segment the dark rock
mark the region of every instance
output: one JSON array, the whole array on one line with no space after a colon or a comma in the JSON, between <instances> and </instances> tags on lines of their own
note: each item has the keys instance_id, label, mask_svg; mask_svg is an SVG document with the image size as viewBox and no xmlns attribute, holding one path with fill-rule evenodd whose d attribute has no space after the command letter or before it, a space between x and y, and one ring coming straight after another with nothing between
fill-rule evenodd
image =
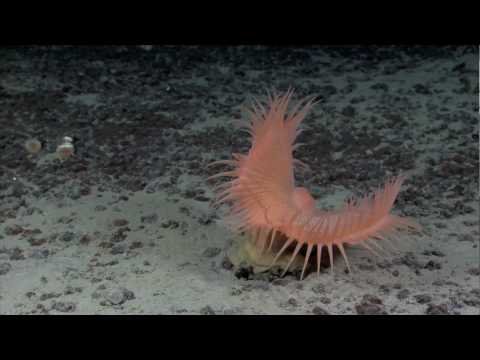
<instances>
[{"instance_id":1,"label":"dark rock","mask_svg":"<svg viewBox=\"0 0 480 360\"><path fill-rule=\"evenodd\" d=\"M480 274L480 268L471 268L467 270L467 273L474 276L479 276Z\"/></svg>"},{"instance_id":2,"label":"dark rock","mask_svg":"<svg viewBox=\"0 0 480 360\"><path fill-rule=\"evenodd\" d=\"M60 297L62 294L58 293L50 292L52 293L45 293L40 296L40 301L44 301L49 299L56 298Z\"/></svg>"},{"instance_id":3,"label":"dark rock","mask_svg":"<svg viewBox=\"0 0 480 360\"><path fill-rule=\"evenodd\" d=\"M317 294L323 294L325 293L325 289L324 285L320 284L317 284L312 287L312 291Z\"/></svg>"},{"instance_id":4,"label":"dark rock","mask_svg":"<svg viewBox=\"0 0 480 360\"><path fill-rule=\"evenodd\" d=\"M106 295L106 299L110 304L115 305L120 305L129 300L131 300L135 298L135 296L133 292L127 289L123 288L119 288L114 290Z\"/></svg>"},{"instance_id":5,"label":"dark rock","mask_svg":"<svg viewBox=\"0 0 480 360\"><path fill-rule=\"evenodd\" d=\"M389 89L388 85L384 83L377 83L373 85L372 84L371 89L376 90L388 91Z\"/></svg>"},{"instance_id":6,"label":"dark rock","mask_svg":"<svg viewBox=\"0 0 480 360\"><path fill-rule=\"evenodd\" d=\"M32 237L27 240L31 246L39 246L44 244L48 241L44 238L38 238Z\"/></svg>"},{"instance_id":7,"label":"dark rock","mask_svg":"<svg viewBox=\"0 0 480 360\"><path fill-rule=\"evenodd\" d=\"M23 254L23 250L17 247L13 249L12 248L10 255L10 260L24 260L25 258L25 256Z\"/></svg>"},{"instance_id":8,"label":"dark rock","mask_svg":"<svg viewBox=\"0 0 480 360\"><path fill-rule=\"evenodd\" d=\"M284 278L277 278L272 280L272 285L279 286L284 286L289 285L287 284L291 282L288 279Z\"/></svg>"},{"instance_id":9,"label":"dark rock","mask_svg":"<svg viewBox=\"0 0 480 360\"><path fill-rule=\"evenodd\" d=\"M294 298L289 298L287 302L289 304L287 305L296 306L294 307L298 306L298 301Z\"/></svg>"},{"instance_id":10,"label":"dark rock","mask_svg":"<svg viewBox=\"0 0 480 360\"><path fill-rule=\"evenodd\" d=\"M72 241L75 237L75 233L69 231L64 233L58 238L62 241L67 242L68 242Z\"/></svg>"},{"instance_id":11,"label":"dark rock","mask_svg":"<svg viewBox=\"0 0 480 360\"><path fill-rule=\"evenodd\" d=\"M367 303L363 303L362 301L362 303L355 306L355 307L357 314L362 315L386 315L387 313L382 306L375 304Z\"/></svg>"},{"instance_id":12,"label":"dark rock","mask_svg":"<svg viewBox=\"0 0 480 360\"><path fill-rule=\"evenodd\" d=\"M367 294L363 296L363 300L364 302L368 302L373 304L377 304L379 305L383 304L382 300L374 295Z\"/></svg>"},{"instance_id":13,"label":"dark rock","mask_svg":"<svg viewBox=\"0 0 480 360\"><path fill-rule=\"evenodd\" d=\"M65 313L70 313L75 311L76 309L76 304L72 302L65 302L61 301L63 302L56 302L54 303L52 308L57 311Z\"/></svg>"},{"instance_id":14,"label":"dark rock","mask_svg":"<svg viewBox=\"0 0 480 360\"><path fill-rule=\"evenodd\" d=\"M473 235L469 234L463 234L459 236L458 241L463 241L474 242L476 241Z\"/></svg>"},{"instance_id":15,"label":"dark rock","mask_svg":"<svg viewBox=\"0 0 480 360\"><path fill-rule=\"evenodd\" d=\"M119 242L123 241L127 238L127 234L126 233L131 230L127 227L123 227L121 228L120 228L113 233L111 237L111 241L116 243Z\"/></svg>"},{"instance_id":16,"label":"dark rock","mask_svg":"<svg viewBox=\"0 0 480 360\"><path fill-rule=\"evenodd\" d=\"M146 216L141 216L141 222L144 223L152 224L158 221L158 215L154 213L153 214L145 215Z\"/></svg>"},{"instance_id":17,"label":"dark rock","mask_svg":"<svg viewBox=\"0 0 480 360\"><path fill-rule=\"evenodd\" d=\"M363 296L363 298L360 304L356 305L355 307L357 314L364 315L386 315L387 313L384 308L382 300L373 295L367 294Z\"/></svg>"},{"instance_id":18,"label":"dark rock","mask_svg":"<svg viewBox=\"0 0 480 360\"><path fill-rule=\"evenodd\" d=\"M113 225L117 227L120 227L128 225L128 220L124 219L117 219L113 220Z\"/></svg>"},{"instance_id":19,"label":"dark rock","mask_svg":"<svg viewBox=\"0 0 480 360\"><path fill-rule=\"evenodd\" d=\"M36 259L46 259L50 254L49 250L47 249L35 249L32 253L30 257Z\"/></svg>"},{"instance_id":20,"label":"dark rock","mask_svg":"<svg viewBox=\"0 0 480 360\"><path fill-rule=\"evenodd\" d=\"M208 305L200 309L200 314L203 315L214 315L216 314L214 310L213 310L211 306Z\"/></svg>"},{"instance_id":21,"label":"dark rock","mask_svg":"<svg viewBox=\"0 0 480 360\"><path fill-rule=\"evenodd\" d=\"M10 264L6 262L2 262L4 263L0 263L0 275L4 275L8 273L11 269L12 268L11 264Z\"/></svg>"},{"instance_id":22,"label":"dark rock","mask_svg":"<svg viewBox=\"0 0 480 360\"><path fill-rule=\"evenodd\" d=\"M240 266L235 272L235 276L239 279L243 279L248 280L253 274L254 273L253 268L252 266Z\"/></svg>"},{"instance_id":23,"label":"dark rock","mask_svg":"<svg viewBox=\"0 0 480 360\"><path fill-rule=\"evenodd\" d=\"M433 304L429 304L427 309L426 312L427 315L449 315L448 307L447 304L441 304L437 305Z\"/></svg>"},{"instance_id":24,"label":"dark rock","mask_svg":"<svg viewBox=\"0 0 480 360\"><path fill-rule=\"evenodd\" d=\"M85 234L81 236L79 241L80 243L80 244L84 245L88 245L92 240L91 236L87 234Z\"/></svg>"},{"instance_id":25,"label":"dark rock","mask_svg":"<svg viewBox=\"0 0 480 360\"><path fill-rule=\"evenodd\" d=\"M168 228L175 229L179 227L180 225L177 221L173 220L166 220L162 222L161 225L164 228Z\"/></svg>"},{"instance_id":26,"label":"dark rock","mask_svg":"<svg viewBox=\"0 0 480 360\"><path fill-rule=\"evenodd\" d=\"M318 306L316 306L312 309L312 313L316 315L329 315L329 312Z\"/></svg>"},{"instance_id":27,"label":"dark rock","mask_svg":"<svg viewBox=\"0 0 480 360\"><path fill-rule=\"evenodd\" d=\"M439 263L432 260L429 260L425 266L425 269L432 270L438 270L442 268L442 265Z\"/></svg>"},{"instance_id":28,"label":"dark rock","mask_svg":"<svg viewBox=\"0 0 480 360\"><path fill-rule=\"evenodd\" d=\"M129 247L129 249L133 250L134 249L142 248L143 247L143 243L139 241L136 241L132 243Z\"/></svg>"},{"instance_id":29,"label":"dark rock","mask_svg":"<svg viewBox=\"0 0 480 360\"><path fill-rule=\"evenodd\" d=\"M323 304L329 304L331 303L331 299L327 297L323 296L324 297L320 297L319 301Z\"/></svg>"},{"instance_id":30,"label":"dark rock","mask_svg":"<svg viewBox=\"0 0 480 360\"><path fill-rule=\"evenodd\" d=\"M430 295L426 294L421 294L419 295L415 295L414 297L419 304L423 304L431 302L432 298Z\"/></svg>"},{"instance_id":31,"label":"dark rock","mask_svg":"<svg viewBox=\"0 0 480 360\"><path fill-rule=\"evenodd\" d=\"M400 290L397 294L397 298L400 300L403 300L407 298L409 296L410 292L408 289L404 289Z\"/></svg>"},{"instance_id":32,"label":"dark rock","mask_svg":"<svg viewBox=\"0 0 480 360\"><path fill-rule=\"evenodd\" d=\"M19 234L23 232L23 228L21 226L14 224L5 227L4 232L7 236L14 236Z\"/></svg>"},{"instance_id":33,"label":"dark rock","mask_svg":"<svg viewBox=\"0 0 480 360\"><path fill-rule=\"evenodd\" d=\"M113 255L121 254L125 252L126 250L126 246L123 244L117 244L113 246L110 252Z\"/></svg>"},{"instance_id":34,"label":"dark rock","mask_svg":"<svg viewBox=\"0 0 480 360\"><path fill-rule=\"evenodd\" d=\"M230 259L228 257L224 257L222 261L222 267L227 270L231 270L234 266Z\"/></svg>"},{"instance_id":35,"label":"dark rock","mask_svg":"<svg viewBox=\"0 0 480 360\"><path fill-rule=\"evenodd\" d=\"M217 256L219 253L220 255L221 249L219 248L213 247L209 247L203 252L203 256L210 258Z\"/></svg>"}]
</instances>

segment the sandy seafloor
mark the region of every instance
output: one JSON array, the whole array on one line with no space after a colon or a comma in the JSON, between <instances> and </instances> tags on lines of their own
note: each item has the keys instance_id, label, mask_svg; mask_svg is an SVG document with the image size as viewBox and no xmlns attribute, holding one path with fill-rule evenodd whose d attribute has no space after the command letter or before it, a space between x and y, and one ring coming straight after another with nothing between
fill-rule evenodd
<instances>
[{"instance_id":1,"label":"sandy seafloor","mask_svg":"<svg viewBox=\"0 0 480 360\"><path fill-rule=\"evenodd\" d=\"M33 47L0 49L0 314L479 314L480 299L479 278L479 156L478 77L479 60L478 47L338 48L333 47L281 48L254 46L230 47L109 47ZM339 208L346 196L361 195L383 184L386 177L404 171L410 174L394 206L394 213L414 217L425 229L423 237L406 236L392 256L375 257L359 247L346 249L354 274L347 274L341 256L335 256L335 274L331 275L326 264L318 278L313 268L305 279L299 282L297 270L280 279L277 272L254 274L246 264L232 264L228 253L243 237L230 233L219 220L222 209L211 208L212 186L204 180L218 169L205 168L210 161L228 158L232 152L245 152L248 148L247 136L233 126L235 119L245 118L242 108L254 97L263 97L268 89L287 90L290 85L297 90L295 99L315 93L319 102L305 120L296 157L311 166L310 172L298 174L297 182L311 190L320 208ZM54 151L64 135L74 137L75 155L63 162L57 159ZM44 143L41 152L32 156L23 148L26 139L35 138Z\"/></svg>"}]
</instances>

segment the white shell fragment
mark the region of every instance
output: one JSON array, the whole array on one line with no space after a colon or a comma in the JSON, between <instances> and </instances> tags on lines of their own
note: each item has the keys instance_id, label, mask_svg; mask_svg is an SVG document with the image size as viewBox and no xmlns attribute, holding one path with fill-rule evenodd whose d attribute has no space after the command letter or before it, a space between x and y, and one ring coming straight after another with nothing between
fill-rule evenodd
<instances>
[{"instance_id":1,"label":"white shell fragment","mask_svg":"<svg viewBox=\"0 0 480 360\"><path fill-rule=\"evenodd\" d=\"M59 159L63 161L64 160L65 160L74 154L73 138L66 136L63 139L63 143L58 146L56 150L56 153Z\"/></svg>"}]
</instances>

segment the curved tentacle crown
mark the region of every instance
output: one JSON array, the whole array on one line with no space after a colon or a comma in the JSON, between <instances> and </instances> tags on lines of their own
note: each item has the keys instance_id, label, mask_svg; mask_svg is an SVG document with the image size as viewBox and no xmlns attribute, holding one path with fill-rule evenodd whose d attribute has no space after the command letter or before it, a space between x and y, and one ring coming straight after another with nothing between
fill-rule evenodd
<instances>
[{"instance_id":1,"label":"curved tentacle crown","mask_svg":"<svg viewBox=\"0 0 480 360\"><path fill-rule=\"evenodd\" d=\"M220 177L230 177L231 181L221 184L217 190L216 204L229 203L230 207L225 219L234 231L254 233L255 243L261 251L272 251L272 245L278 239L277 234L283 234L287 239L275 255L272 265L290 247L295 246L289 262L284 270L284 275L302 247L307 247L301 278L303 278L312 251L316 249L317 274L320 269L323 248L327 249L330 261L330 266L333 272L333 246L338 248L349 270L351 269L343 244L361 245L375 254L384 248L377 242L395 238L404 230L421 230L419 225L411 219L398 216L390 213L405 177L401 175L388 181L383 188L357 201L350 200L345 203L342 209L334 211L323 211L315 207L315 201L306 188L294 186L294 170L297 165L305 165L292 156L296 147L295 140L301 131L300 124L314 104L312 100L305 99L298 102L291 111L286 112L294 91L290 90L283 95L269 95L267 107L256 100L249 112L250 120L245 129L250 136L251 148L247 154L233 154L233 159L218 161L209 165L222 164L233 166L232 170L213 175L210 179Z\"/></svg>"}]
</instances>

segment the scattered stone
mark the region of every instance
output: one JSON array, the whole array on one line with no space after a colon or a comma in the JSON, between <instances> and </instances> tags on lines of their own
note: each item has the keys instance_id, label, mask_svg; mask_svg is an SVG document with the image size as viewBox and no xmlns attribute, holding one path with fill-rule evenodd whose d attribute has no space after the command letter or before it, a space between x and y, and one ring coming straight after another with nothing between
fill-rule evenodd
<instances>
[{"instance_id":1,"label":"scattered stone","mask_svg":"<svg viewBox=\"0 0 480 360\"><path fill-rule=\"evenodd\" d=\"M46 259L50 254L49 250L47 249L35 249L32 253L30 257L36 259Z\"/></svg>"},{"instance_id":2,"label":"scattered stone","mask_svg":"<svg viewBox=\"0 0 480 360\"><path fill-rule=\"evenodd\" d=\"M111 237L111 241L116 243L119 242L124 241L127 237L127 236L126 232L130 231L130 228L126 227L121 227L123 228L120 228L113 233Z\"/></svg>"},{"instance_id":3,"label":"scattered stone","mask_svg":"<svg viewBox=\"0 0 480 360\"><path fill-rule=\"evenodd\" d=\"M298 301L294 298L289 298L287 302L288 304L288 305L296 307L298 306Z\"/></svg>"},{"instance_id":4,"label":"scattered stone","mask_svg":"<svg viewBox=\"0 0 480 360\"><path fill-rule=\"evenodd\" d=\"M364 302L368 302L373 304L377 304L379 305L383 304L382 300L374 295L367 294L363 296L363 300Z\"/></svg>"},{"instance_id":5,"label":"scattered stone","mask_svg":"<svg viewBox=\"0 0 480 360\"><path fill-rule=\"evenodd\" d=\"M120 288L114 290L106 295L106 299L110 304L115 305L120 305L129 300L135 299L135 296L133 292L125 288Z\"/></svg>"},{"instance_id":6,"label":"scattered stone","mask_svg":"<svg viewBox=\"0 0 480 360\"><path fill-rule=\"evenodd\" d=\"M416 299L417 303L421 304L425 304L431 302L432 298L430 295L426 294L421 294L419 295L415 295L414 298Z\"/></svg>"},{"instance_id":7,"label":"scattered stone","mask_svg":"<svg viewBox=\"0 0 480 360\"><path fill-rule=\"evenodd\" d=\"M120 227L128 225L128 220L124 219L116 219L114 220L113 221L113 226Z\"/></svg>"},{"instance_id":8,"label":"scattered stone","mask_svg":"<svg viewBox=\"0 0 480 360\"><path fill-rule=\"evenodd\" d=\"M321 294L325 293L325 289L323 285L321 284L317 284L312 287L312 291L317 294Z\"/></svg>"},{"instance_id":9,"label":"scattered stone","mask_svg":"<svg viewBox=\"0 0 480 360\"><path fill-rule=\"evenodd\" d=\"M397 298L400 300L403 300L407 298L409 296L410 292L408 289L404 289L400 290L397 294Z\"/></svg>"},{"instance_id":10,"label":"scattered stone","mask_svg":"<svg viewBox=\"0 0 480 360\"><path fill-rule=\"evenodd\" d=\"M318 306L316 306L312 309L312 313L315 315L329 315L329 312Z\"/></svg>"},{"instance_id":11,"label":"scattered stone","mask_svg":"<svg viewBox=\"0 0 480 360\"><path fill-rule=\"evenodd\" d=\"M179 227L180 225L177 221L173 220L166 220L162 222L161 225L164 228L168 228L175 229Z\"/></svg>"},{"instance_id":12,"label":"scattered stone","mask_svg":"<svg viewBox=\"0 0 480 360\"><path fill-rule=\"evenodd\" d=\"M327 297L323 296L325 297L322 297L319 299L322 304L329 304L331 303L331 299Z\"/></svg>"},{"instance_id":13,"label":"scattered stone","mask_svg":"<svg viewBox=\"0 0 480 360\"><path fill-rule=\"evenodd\" d=\"M80 287L74 287L70 285L68 285L65 290L64 293L64 295L70 295L76 293L80 293L84 290Z\"/></svg>"},{"instance_id":14,"label":"scattered stone","mask_svg":"<svg viewBox=\"0 0 480 360\"><path fill-rule=\"evenodd\" d=\"M374 295L366 294L359 305L358 303L355 307L357 314L362 315L386 315L387 313L384 308L382 300L375 296Z\"/></svg>"},{"instance_id":15,"label":"scattered stone","mask_svg":"<svg viewBox=\"0 0 480 360\"><path fill-rule=\"evenodd\" d=\"M17 247L11 250L10 257L9 259L12 260L24 260L25 258L25 256L23 254L23 250Z\"/></svg>"},{"instance_id":16,"label":"scattered stone","mask_svg":"<svg viewBox=\"0 0 480 360\"><path fill-rule=\"evenodd\" d=\"M200 314L203 315L214 315L216 314L214 310L213 310L211 306L208 305L200 309Z\"/></svg>"},{"instance_id":17,"label":"scattered stone","mask_svg":"<svg viewBox=\"0 0 480 360\"><path fill-rule=\"evenodd\" d=\"M469 234L463 234L458 237L458 241L463 241L474 242L476 241L473 235Z\"/></svg>"},{"instance_id":18,"label":"scattered stone","mask_svg":"<svg viewBox=\"0 0 480 360\"><path fill-rule=\"evenodd\" d=\"M40 246L46 243L48 241L44 238L38 238L32 237L27 240L31 246Z\"/></svg>"},{"instance_id":19,"label":"scattered stone","mask_svg":"<svg viewBox=\"0 0 480 360\"><path fill-rule=\"evenodd\" d=\"M254 273L253 268L252 266L240 266L235 272L235 276L239 279L243 279L248 280L253 274Z\"/></svg>"},{"instance_id":20,"label":"scattered stone","mask_svg":"<svg viewBox=\"0 0 480 360\"><path fill-rule=\"evenodd\" d=\"M75 233L68 231L60 235L60 240L65 242L69 242L73 240L75 237Z\"/></svg>"},{"instance_id":21,"label":"scattered stone","mask_svg":"<svg viewBox=\"0 0 480 360\"><path fill-rule=\"evenodd\" d=\"M427 309L426 312L427 315L449 315L448 307L447 304L441 304L437 305L433 304L429 304Z\"/></svg>"},{"instance_id":22,"label":"scattered stone","mask_svg":"<svg viewBox=\"0 0 480 360\"><path fill-rule=\"evenodd\" d=\"M431 260L429 261L428 261L424 268L430 270L438 270L442 268L442 264L435 261Z\"/></svg>"},{"instance_id":23,"label":"scattered stone","mask_svg":"<svg viewBox=\"0 0 480 360\"><path fill-rule=\"evenodd\" d=\"M154 213L153 214L145 215L146 216L141 216L141 222L143 223L152 224L158 221L158 215Z\"/></svg>"},{"instance_id":24,"label":"scattered stone","mask_svg":"<svg viewBox=\"0 0 480 360\"><path fill-rule=\"evenodd\" d=\"M382 293L387 294L390 292L390 288L387 285L383 284L385 285L381 285L379 288L379 289Z\"/></svg>"},{"instance_id":25,"label":"scattered stone","mask_svg":"<svg viewBox=\"0 0 480 360\"><path fill-rule=\"evenodd\" d=\"M4 262L5 263L0 263L0 275L4 275L8 273L11 269L12 267L10 263Z\"/></svg>"},{"instance_id":26,"label":"scattered stone","mask_svg":"<svg viewBox=\"0 0 480 360\"><path fill-rule=\"evenodd\" d=\"M362 303L355 306L355 307L357 314L362 315L387 315L387 313L383 308L382 306L375 304L366 303Z\"/></svg>"},{"instance_id":27,"label":"scattered stone","mask_svg":"<svg viewBox=\"0 0 480 360\"><path fill-rule=\"evenodd\" d=\"M284 286L289 285L287 284L291 282L288 279L284 278L277 278L272 281L272 285L279 286Z\"/></svg>"},{"instance_id":28,"label":"scattered stone","mask_svg":"<svg viewBox=\"0 0 480 360\"><path fill-rule=\"evenodd\" d=\"M49 299L56 298L60 297L62 294L60 293L56 293L52 292L50 293L45 293L40 296L40 301L44 301Z\"/></svg>"},{"instance_id":29,"label":"scattered stone","mask_svg":"<svg viewBox=\"0 0 480 360\"><path fill-rule=\"evenodd\" d=\"M359 269L363 271L373 271L375 270L375 266L371 264L359 263L358 266Z\"/></svg>"},{"instance_id":30,"label":"scattered stone","mask_svg":"<svg viewBox=\"0 0 480 360\"><path fill-rule=\"evenodd\" d=\"M80 244L84 245L88 245L92 240L91 236L87 234L85 234L81 236L79 241L80 243Z\"/></svg>"},{"instance_id":31,"label":"scattered stone","mask_svg":"<svg viewBox=\"0 0 480 360\"><path fill-rule=\"evenodd\" d=\"M61 301L63 302L55 302L53 305L52 309L53 309L59 312L68 313L74 312L76 309L76 304L72 302L65 302Z\"/></svg>"},{"instance_id":32,"label":"scattered stone","mask_svg":"<svg viewBox=\"0 0 480 360\"><path fill-rule=\"evenodd\" d=\"M23 232L23 228L21 226L14 224L12 225L6 226L4 230L5 235L10 236L14 236L19 234Z\"/></svg>"},{"instance_id":33,"label":"scattered stone","mask_svg":"<svg viewBox=\"0 0 480 360\"><path fill-rule=\"evenodd\" d=\"M377 83L373 85L372 84L371 89L376 90L388 91L389 89L388 85L384 83Z\"/></svg>"},{"instance_id":34,"label":"scattered stone","mask_svg":"<svg viewBox=\"0 0 480 360\"><path fill-rule=\"evenodd\" d=\"M213 247L209 247L203 252L203 256L210 258L214 257L220 254L221 250L220 248Z\"/></svg>"},{"instance_id":35,"label":"scattered stone","mask_svg":"<svg viewBox=\"0 0 480 360\"><path fill-rule=\"evenodd\" d=\"M225 256L222 261L222 267L227 270L229 270L233 269L234 266L230 259L226 256Z\"/></svg>"},{"instance_id":36,"label":"scattered stone","mask_svg":"<svg viewBox=\"0 0 480 360\"><path fill-rule=\"evenodd\" d=\"M103 205L97 205L94 209L94 211L99 212L101 212L107 210L107 207Z\"/></svg>"},{"instance_id":37,"label":"scattered stone","mask_svg":"<svg viewBox=\"0 0 480 360\"><path fill-rule=\"evenodd\" d=\"M471 268L467 270L467 273L474 276L479 276L480 274L480 268Z\"/></svg>"},{"instance_id":38,"label":"scattered stone","mask_svg":"<svg viewBox=\"0 0 480 360\"><path fill-rule=\"evenodd\" d=\"M136 241L132 243L131 244L129 247L130 250L141 248L143 247L143 243L139 241Z\"/></svg>"},{"instance_id":39,"label":"scattered stone","mask_svg":"<svg viewBox=\"0 0 480 360\"><path fill-rule=\"evenodd\" d=\"M125 252L126 250L126 246L123 244L117 244L113 246L110 252L113 255L121 254Z\"/></svg>"}]
</instances>

